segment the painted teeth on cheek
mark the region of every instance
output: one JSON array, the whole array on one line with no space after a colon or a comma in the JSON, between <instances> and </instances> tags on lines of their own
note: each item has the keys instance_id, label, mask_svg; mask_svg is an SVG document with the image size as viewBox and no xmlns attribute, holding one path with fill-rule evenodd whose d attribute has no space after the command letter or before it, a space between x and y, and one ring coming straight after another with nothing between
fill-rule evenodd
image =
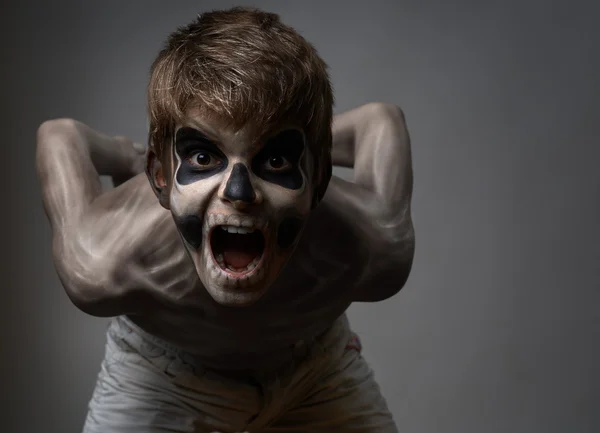
<instances>
[{"instance_id":1,"label":"painted teeth on cheek","mask_svg":"<svg viewBox=\"0 0 600 433\"><path fill-rule=\"evenodd\" d=\"M251 233L256 230L261 230L264 234L268 231L269 224L267 220L259 219L252 217L245 217L241 215L228 215L211 213L205 220L205 224L203 230L203 232L206 236L212 228L219 226L221 228L225 227L225 230L231 233L235 233L246 234Z\"/></svg>"},{"instance_id":2,"label":"painted teeth on cheek","mask_svg":"<svg viewBox=\"0 0 600 433\"><path fill-rule=\"evenodd\" d=\"M211 257L211 251L205 248L203 254L203 260L206 265L206 269L209 271L212 282L213 281L218 285L225 285L227 282L227 277L223 270L219 266Z\"/></svg>"},{"instance_id":3,"label":"painted teeth on cheek","mask_svg":"<svg viewBox=\"0 0 600 433\"><path fill-rule=\"evenodd\" d=\"M241 218L239 216L235 215L231 215L227 220L227 224L229 225L238 226L240 225Z\"/></svg>"},{"instance_id":4,"label":"painted teeth on cheek","mask_svg":"<svg viewBox=\"0 0 600 433\"><path fill-rule=\"evenodd\" d=\"M213 265L210 269L211 279L221 285L222 284L224 283L223 279L223 275L221 271L218 267L217 265Z\"/></svg>"}]
</instances>

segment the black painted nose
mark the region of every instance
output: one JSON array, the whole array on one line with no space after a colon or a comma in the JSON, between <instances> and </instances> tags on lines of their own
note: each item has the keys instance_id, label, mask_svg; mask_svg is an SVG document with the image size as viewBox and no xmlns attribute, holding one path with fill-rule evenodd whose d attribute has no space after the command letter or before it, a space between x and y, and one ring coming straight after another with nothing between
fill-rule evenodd
<instances>
[{"instance_id":1,"label":"black painted nose","mask_svg":"<svg viewBox=\"0 0 600 433\"><path fill-rule=\"evenodd\" d=\"M247 167L241 163L236 163L233 167L225 188L224 193L225 198L233 202L241 202L249 204L254 203L256 199L256 194L252 185Z\"/></svg>"}]
</instances>

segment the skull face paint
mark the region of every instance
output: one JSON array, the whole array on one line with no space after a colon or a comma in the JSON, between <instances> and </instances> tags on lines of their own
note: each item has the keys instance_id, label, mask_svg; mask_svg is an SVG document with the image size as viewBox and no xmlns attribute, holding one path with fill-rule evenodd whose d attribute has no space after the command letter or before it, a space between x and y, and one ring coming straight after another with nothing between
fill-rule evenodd
<instances>
[{"instance_id":1,"label":"skull face paint","mask_svg":"<svg viewBox=\"0 0 600 433\"><path fill-rule=\"evenodd\" d=\"M224 305L249 305L263 296L281 272L294 250L311 208L313 189L311 182L313 170L313 160L301 130L293 127L282 128L258 138L250 126L235 131L214 121L191 114L185 123L177 128L173 148L173 177L170 192L170 208L186 248L207 291L218 302Z\"/></svg>"}]
</instances>

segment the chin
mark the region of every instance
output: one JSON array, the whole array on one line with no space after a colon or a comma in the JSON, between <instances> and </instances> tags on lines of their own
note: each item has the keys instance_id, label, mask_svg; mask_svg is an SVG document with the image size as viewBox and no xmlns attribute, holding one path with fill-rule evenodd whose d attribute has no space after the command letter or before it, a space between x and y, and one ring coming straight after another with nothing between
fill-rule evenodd
<instances>
[{"instance_id":1,"label":"chin","mask_svg":"<svg viewBox=\"0 0 600 433\"><path fill-rule=\"evenodd\" d=\"M225 287L219 287L209 283L205 285L206 290L213 300L219 304L226 307L249 307L254 304L264 296L268 292L268 287L262 287L246 291L242 291Z\"/></svg>"},{"instance_id":2,"label":"chin","mask_svg":"<svg viewBox=\"0 0 600 433\"><path fill-rule=\"evenodd\" d=\"M225 306L250 306L263 297L268 291L277 274L278 261L273 256L273 237L266 222L218 215L212 215L207 220L203 232L203 239L201 248L195 255L194 260L199 277L211 297L218 303Z\"/></svg>"}]
</instances>

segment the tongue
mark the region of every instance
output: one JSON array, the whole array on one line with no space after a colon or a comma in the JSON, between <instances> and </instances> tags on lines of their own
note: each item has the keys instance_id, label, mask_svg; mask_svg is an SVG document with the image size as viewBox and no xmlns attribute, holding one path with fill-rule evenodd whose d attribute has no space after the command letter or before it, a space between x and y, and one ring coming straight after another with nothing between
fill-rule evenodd
<instances>
[{"instance_id":1,"label":"tongue","mask_svg":"<svg viewBox=\"0 0 600 433\"><path fill-rule=\"evenodd\" d=\"M226 265L232 268L237 269L242 269L247 267L251 263L255 256L256 255L249 252L238 250L225 250L223 256Z\"/></svg>"}]
</instances>

